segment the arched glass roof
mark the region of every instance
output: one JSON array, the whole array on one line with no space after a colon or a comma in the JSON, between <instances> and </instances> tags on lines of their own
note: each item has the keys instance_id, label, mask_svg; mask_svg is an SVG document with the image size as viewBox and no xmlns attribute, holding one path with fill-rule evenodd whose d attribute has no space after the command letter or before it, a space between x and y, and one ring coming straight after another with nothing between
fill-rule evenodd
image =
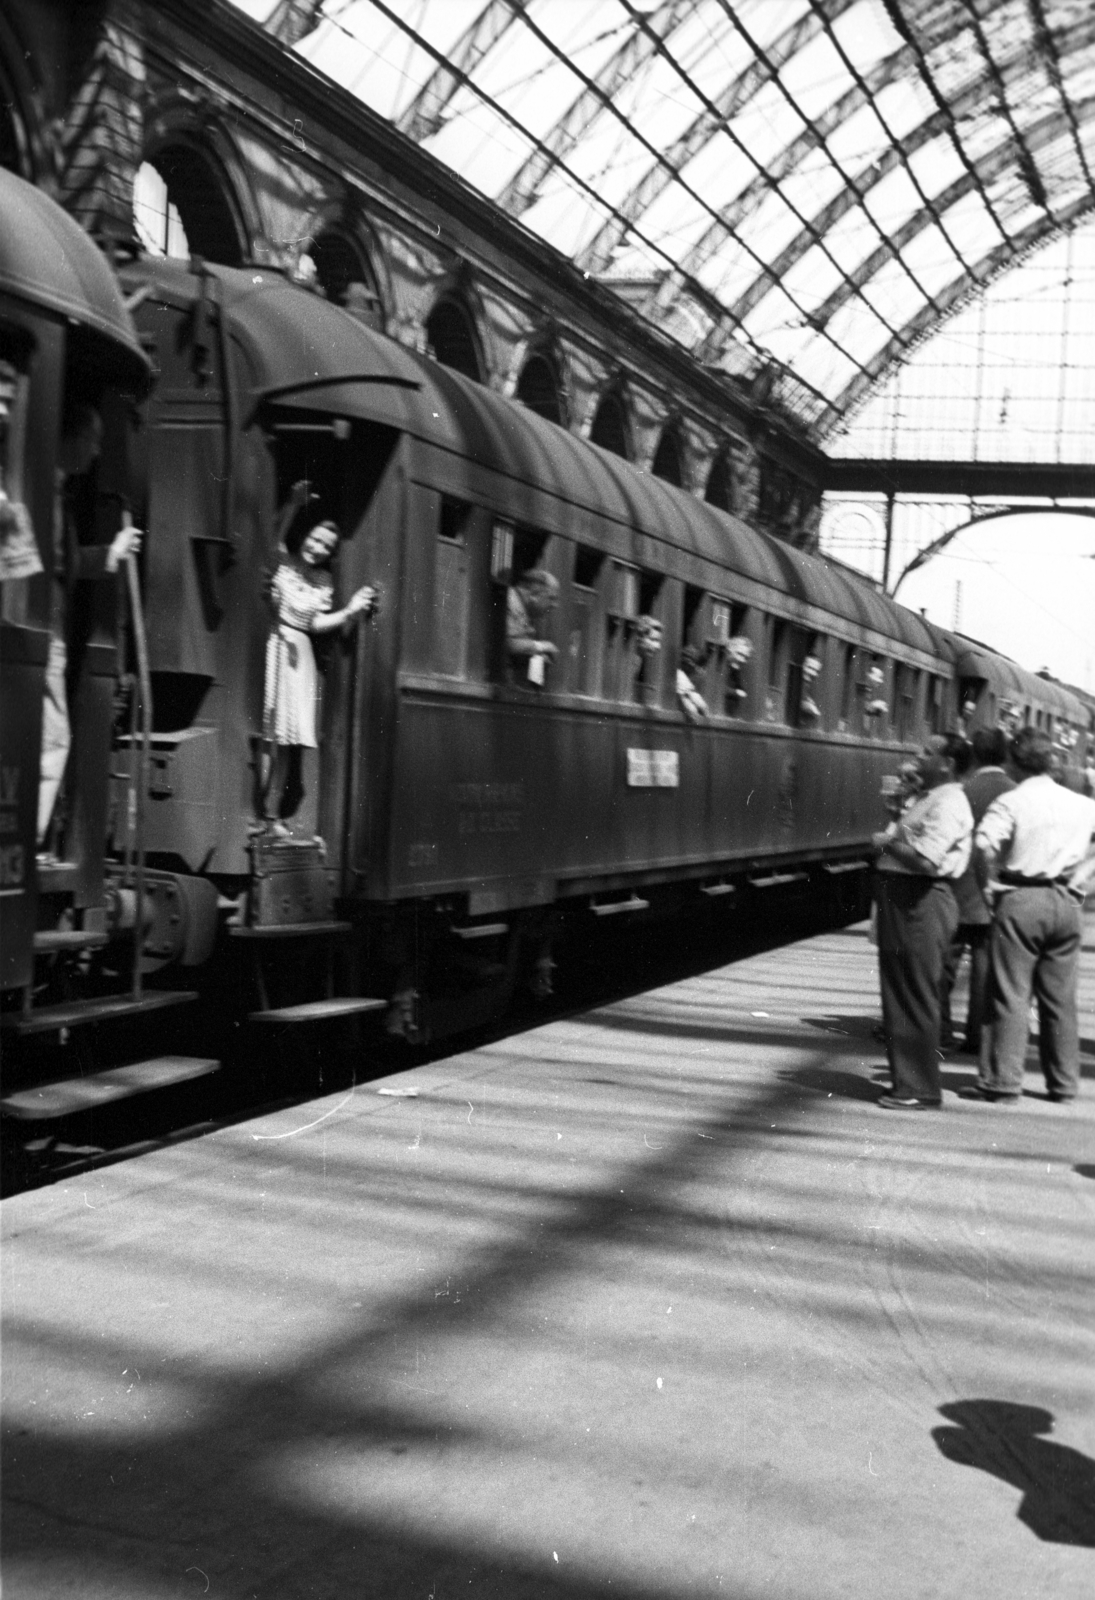
<instances>
[{"instance_id":1,"label":"arched glass roof","mask_svg":"<svg viewBox=\"0 0 1095 1600\"><path fill-rule=\"evenodd\" d=\"M237 0L243 9L587 272L616 287L634 308L710 364L773 393L821 439L838 430L853 409L948 316L1007 269L1095 209L1095 8L1091 0L297 0Z\"/></svg>"}]
</instances>

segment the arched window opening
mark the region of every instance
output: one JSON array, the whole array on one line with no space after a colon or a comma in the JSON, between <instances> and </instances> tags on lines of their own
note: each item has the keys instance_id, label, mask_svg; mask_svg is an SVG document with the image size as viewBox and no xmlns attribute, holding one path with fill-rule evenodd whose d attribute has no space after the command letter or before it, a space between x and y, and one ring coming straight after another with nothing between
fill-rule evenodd
<instances>
[{"instance_id":1,"label":"arched window opening","mask_svg":"<svg viewBox=\"0 0 1095 1600\"><path fill-rule=\"evenodd\" d=\"M734 510L734 496L733 475L730 451L724 448L716 456L709 473L704 495L705 501L720 510L729 513Z\"/></svg>"},{"instance_id":2,"label":"arched window opening","mask_svg":"<svg viewBox=\"0 0 1095 1600\"><path fill-rule=\"evenodd\" d=\"M683 487L683 470L682 455L679 438L675 429L667 427L663 432L652 465L652 474L678 487Z\"/></svg>"},{"instance_id":3,"label":"arched window opening","mask_svg":"<svg viewBox=\"0 0 1095 1600\"><path fill-rule=\"evenodd\" d=\"M763 526L779 536L791 539L799 528L803 513L804 487L794 474L770 460L764 459L761 464L758 517Z\"/></svg>"},{"instance_id":4,"label":"arched window opening","mask_svg":"<svg viewBox=\"0 0 1095 1600\"><path fill-rule=\"evenodd\" d=\"M602 399L597 409L590 432L590 442L626 459L630 459L629 434L627 415L622 398L617 392L611 392Z\"/></svg>"},{"instance_id":5,"label":"arched window opening","mask_svg":"<svg viewBox=\"0 0 1095 1600\"><path fill-rule=\"evenodd\" d=\"M430 352L436 361L461 373L477 382L482 382L482 373L473 324L464 307L455 300L442 300L431 312L426 323L427 340Z\"/></svg>"},{"instance_id":6,"label":"arched window opening","mask_svg":"<svg viewBox=\"0 0 1095 1600\"><path fill-rule=\"evenodd\" d=\"M564 426L564 417L560 381L554 362L545 353L533 353L522 368L516 388L516 397L529 409L548 420Z\"/></svg>"},{"instance_id":7,"label":"arched window opening","mask_svg":"<svg viewBox=\"0 0 1095 1600\"><path fill-rule=\"evenodd\" d=\"M347 309L378 331L383 328L383 308L375 276L365 254L341 227L329 227L322 230L310 244L307 251L316 269L316 281L328 300Z\"/></svg>"},{"instance_id":8,"label":"arched window opening","mask_svg":"<svg viewBox=\"0 0 1095 1600\"><path fill-rule=\"evenodd\" d=\"M193 146L180 143L161 148L154 160L141 163L134 184L134 221L142 246L153 256L186 259L193 254L222 265L241 266L245 256L240 233L224 181L207 155Z\"/></svg>"}]
</instances>

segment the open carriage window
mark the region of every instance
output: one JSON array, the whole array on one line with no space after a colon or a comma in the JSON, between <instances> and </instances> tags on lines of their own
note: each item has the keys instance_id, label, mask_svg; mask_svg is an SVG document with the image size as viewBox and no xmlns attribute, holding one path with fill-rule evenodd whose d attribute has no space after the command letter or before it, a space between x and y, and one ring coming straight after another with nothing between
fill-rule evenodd
<instances>
[{"instance_id":1,"label":"open carriage window","mask_svg":"<svg viewBox=\"0 0 1095 1600\"><path fill-rule=\"evenodd\" d=\"M842 732L859 732L861 727L861 697L859 692L857 650L855 644L845 643L842 649L840 704L838 728Z\"/></svg>"},{"instance_id":2,"label":"open carriage window","mask_svg":"<svg viewBox=\"0 0 1095 1600\"><path fill-rule=\"evenodd\" d=\"M927 679L925 717L930 734L939 735L943 733L945 724L945 687L943 679L933 674Z\"/></svg>"},{"instance_id":3,"label":"open carriage window","mask_svg":"<svg viewBox=\"0 0 1095 1600\"><path fill-rule=\"evenodd\" d=\"M719 714L738 717L749 715L750 672L753 644L748 632L748 607L724 598L689 589L686 593L686 617L685 644L689 674L701 690L710 709Z\"/></svg>"},{"instance_id":4,"label":"open carriage window","mask_svg":"<svg viewBox=\"0 0 1095 1600\"><path fill-rule=\"evenodd\" d=\"M909 664L897 663L894 673L894 726L898 740L909 741L917 736L921 672Z\"/></svg>"},{"instance_id":5,"label":"open carriage window","mask_svg":"<svg viewBox=\"0 0 1095 1600\"><path fill-rule=\"evenodd\" d=\"M638 569L611 559L601 573L605 604L605 655L603 685L606 698L630 701L635 696L637 668L635 645L636 624L640 614L640 574Z\"/></svg>"},{"instance_id":6,"label":"open carriage window","mask_svg":"<svg viewBox=\"0 0 1095 1600\"><path fill-rule=\"evenodd\" d=\"M776 723L782 719L784 711L784 693L789 625L782 619L768 616L766 629L768 646L767 655L767 688L765 698L765 719Z\"/></svg>"},{"instance_id":7,"label":"open carriage window","mask_svg":"<svg viewBox=\"0 0 1095 1600\"><path fill-rule=\"evenodd\" d=\"M445 675L464 676L467 659L469 597L469 571L468 528L471 505L444 495L441 500L435 549L434 600L434 645L436 670Z\"/></svg>"},{"instance_id":8,"label":"open carriage window","mask_svg":"<svg viewBox=\"0 0 1095 1600\"><path fill-rule=\"evenodd\" d=\"M785 721L791 726L812 727L820 724L822 714L820 697L821 691L820 682L823 666L823 644L818 634L806 629L797 627L789 629L785 698Z\"/></svg>"},{"instance_id":9,"label":"open carriage window","mask_svg":"<svg viewBox=\"0 0 1095 1600\"><path fill-rule=\"evenodd\" d=\"M662 574L643 570L639 576L639 609L634 632L635 663L632 698L651 705L660 703L663 678L663 623L661 611L661 597L664 579Z\"/></svg>"},{"instance_id":10,"label":"open carriage window","mask_svg":"<svg viewBox=\"0 0 1095 1600\"><path fill-rule=\"evenodd\" d=\"M885 736L889 729L891 708L887 690L887 660L882 655L871 653L862 658L863 669L860 684L864 722L864 729L870 736L878 738Z\"/></svg>"},{"instance_id":11,"label":"open carriage window","mask_svg":"<svg viewBox=\"0 0 1095 1600\"><path fill-rule=\"evenodd\" d=\"M565 685L570 692L590 696L600 694L603 653L603 633L600 617L600 598L601 574L606 560L602 551L579 545L575 552L573 573L569 596L569 635L565 668Z\"/></svg>"},{"instance_id":12,"label":"open carriage window","mask_svg":"<svg viewBox=\"0 0 1095 1600\"><path fill-rule=\"evenodd\" d=\"M554 638L559 582L547 565L551 538L540 530L497 522L494 527L492 550L492 573L497 580L508 577L505 600L505 679L516 686L539 690L555 679L556 642Z\"/></svg>"}]
</instances>

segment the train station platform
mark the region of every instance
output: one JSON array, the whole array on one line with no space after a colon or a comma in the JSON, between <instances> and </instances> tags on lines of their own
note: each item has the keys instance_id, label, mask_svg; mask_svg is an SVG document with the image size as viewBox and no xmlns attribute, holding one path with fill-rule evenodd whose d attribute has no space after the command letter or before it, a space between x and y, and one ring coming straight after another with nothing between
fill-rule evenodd
<instances>
[{"instance_id":1,"label":"train station platform","mask_svg":"<svg viewBox=\"0 0 1095 1600\"><path fill-rule=\"evenodd\" d=\"M974 1068L963 1056L946 1063L944 1111L916 1116L877 1109L876 963L863 926L831 934L4 1202L3 1213L6 1600L163 1600L200 1595L263 1600L683 1600L687 1597L1090 1600L1095 1578L1095 922L1089 915L1084 973L1084 1086L1074 1106L1049 1104L1035 1068L1017 1110L960 1098Z\"/></svg>"}]
</instances>

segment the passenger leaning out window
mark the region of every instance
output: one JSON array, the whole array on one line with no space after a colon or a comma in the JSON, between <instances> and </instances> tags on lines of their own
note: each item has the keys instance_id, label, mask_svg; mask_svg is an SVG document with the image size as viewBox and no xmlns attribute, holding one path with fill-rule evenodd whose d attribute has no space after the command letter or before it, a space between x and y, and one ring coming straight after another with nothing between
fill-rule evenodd
<instances>
[{"instance_id":1,"label":"passenger leaning out window","mask_svg":"<svg viewBox=\"0 0 1095 1600\"><path fill-rule=\"evenodd\" d=\"M708 708L702 692L698 685L705 663L705 653L693 646L687 646L681 651L675 686L677 698L681 709L690 721L699 721L708 714Z\"/></svg>"},{"instance_id":2,"label":"passenger leaning out window","mask_svg":"<svg viewBox=\"0 0 1095 1600\"><path fill-rule=\"evenodd\" d=\"M545 681L547 667L557 654L556 646L543 636L558 599L559 585L554 576L541 567L532 567L514 580L507 594L506 645L511 676L515 682L542 688Z\"/></svg>"}]
</instances>

